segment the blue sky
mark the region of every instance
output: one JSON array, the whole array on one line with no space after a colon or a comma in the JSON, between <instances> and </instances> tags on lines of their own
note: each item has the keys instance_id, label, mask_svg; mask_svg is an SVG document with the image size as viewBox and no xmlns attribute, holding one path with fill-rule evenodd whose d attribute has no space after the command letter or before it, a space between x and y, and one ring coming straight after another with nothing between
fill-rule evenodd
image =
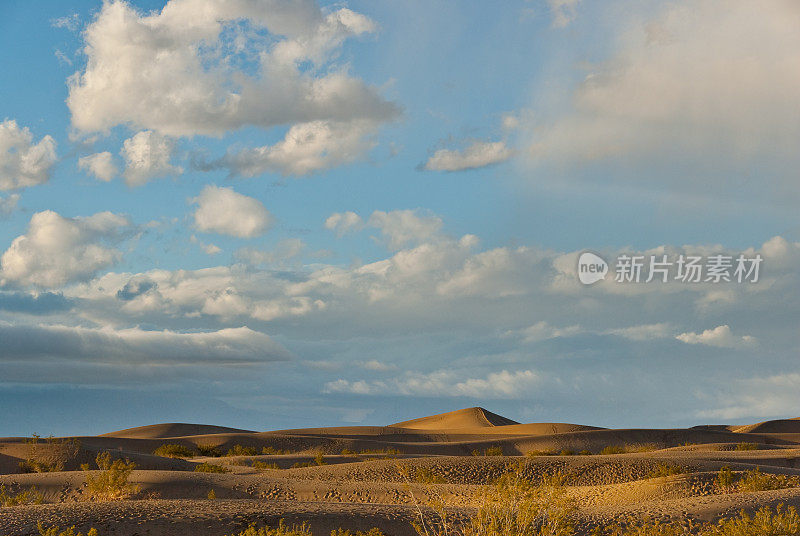
<instances>
[{"instance_id":1,"label":"blue sky","mask_svg":"<svg viewBox=\"0 0 800 536\"><path fill-rule=\"evenodd\" d=\"M711 421L745 422L790 414L800 401L796 392L799 246L797 144L800 139L800 43L792 25L799 8L786 0L771 0L757 9L746 1L657 2L569 0L528 0L495 5L459 2L170 1L163 2L4 2L0 10L0 121L0 401L12 408L0 425L0 435L96 432L161 421L211 422L257 429L344 423L379 424L478 404L523 421L574 421L607 426L669 426ZM586 248L612 259L620 252L762 254L764 271L758 284L578 285L574 259Z\"/></svg>"}]
</instances>

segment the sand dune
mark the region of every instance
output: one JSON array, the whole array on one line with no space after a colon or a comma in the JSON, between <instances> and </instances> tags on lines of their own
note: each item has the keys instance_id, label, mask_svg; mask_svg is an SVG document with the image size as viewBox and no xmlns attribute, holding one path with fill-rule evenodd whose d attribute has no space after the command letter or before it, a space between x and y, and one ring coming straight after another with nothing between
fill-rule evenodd
<instances>
[{"instance_id":1,"label":"sand dune","mask_svg":"<svg viewBox=\"0 0 800 536\"><path fill-rule=\"evenodd\" d=\"M181 437L228 433L252 433L251 431L220 426L207 425L183 423L164 423L162 424L150 425L120 430L104 434L100 437L133 438L143 439Z\"/></svg>"},{"instance_id":2,"label":"sand dune","mask_svg":"<svg viewBox=\"0 0 800 536\"><path fill-rule=\"evenodd\" d=\"M480 407L473 407L441 414L396 423L389 426L402 428L428 430L437 429L437 430L467 428L478 428L511 425L520 424L517 422L493 413Z\"/></svg>"},{"instance_id":3,"label":"sand dune","mask_svg":"<svg viewBox=\"0 0 800 536\"><path fill-rule=\"evenodd\" d=\"M21 462L48 455L58 442L40 441L34 445L23 438L0 438L0 483L13 491L35 486L43 494L46 505L0 508L0 534L20 536L35 532L37 520L85 530L90 526L100 527L102 536L201 534L211 536L236 533L252 521L276 523L281 517L291 521L310 521L315 534L326 535L335 527L365 530L375 525L394 536L415 534L411 524L415 515L410 493L423 500L434 493L450 504L455 517L471 515L489 484L515 466L525 478L536 482L556 472L568 475L567 492L579 508L578 525L586 532L601 520L616 520L632 515L647 519L711 519L734 508L751 508L781 502L800 505L800 488L748 493L720 494L713 481L724 465L740 473L758 468L761 474L800 479L800 419L784 419L744 426L705 425L684 429L612 429L564 423L520 423L477 407L380 426L323 427L256 432L220 426L174 423L139 427L96 436L76 437L79 448L63 460L63 472L21 474ZM86 503L87 473L79 468L105 450L137 463L130 480L140 488L132 501ZM198 446L216 447L221 455L236 447L249 448L253 455L173 459L152 454L164 443L179 443L199 454ZM197 473L193 469L204 462L225 467L225 473ZM679 475L654 478L660 467L679 467ZM437 475L442 482L428 485L415 480L421 475ZM627 453L609 454L607 447ZM212 489L218 500L206 499Z\"/></svg>"}]
</instances>

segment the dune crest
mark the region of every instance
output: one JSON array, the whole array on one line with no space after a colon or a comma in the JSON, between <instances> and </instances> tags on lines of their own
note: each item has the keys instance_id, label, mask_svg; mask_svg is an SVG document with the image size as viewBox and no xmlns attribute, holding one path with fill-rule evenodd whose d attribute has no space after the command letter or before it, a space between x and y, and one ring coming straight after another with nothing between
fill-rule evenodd
<instances>
[{"instance_id":1,"label":"dune crest","mask_svg":"<svg viewBox=\"0 0 800 536\"><path fill-rule=\"evenodd\" d=\"M405 421L389 425L391 427L425 430L433 430L456 429L494 427L521 424L515 421L491 412L481 407L473 407Z\"/></svg>"},{"instance_id":2,"label":"dune crest","mask_svg":"<svg viewBox=\"0 0 800 536\"><path fill-rule=\"evenodd\" d=\"M159 424L130 428L104 434L99 437L129 438L142 439L152 439L206 435L230 433L252 433L253 431L220 426L185 423L162 423Z\"/></svg>"},{"instance_id":3,"label":"dune crest","mask_svg":"<svg viewBox=\"0 0 800 536\"><path fill-rule=\"evenodd\" d=\"M731 430L738 433L780 433L787 434L800 433L800 418L793 418L791 419L782 419L770 420L754 424L737 427Z\"/></svg>"}]
</instances>

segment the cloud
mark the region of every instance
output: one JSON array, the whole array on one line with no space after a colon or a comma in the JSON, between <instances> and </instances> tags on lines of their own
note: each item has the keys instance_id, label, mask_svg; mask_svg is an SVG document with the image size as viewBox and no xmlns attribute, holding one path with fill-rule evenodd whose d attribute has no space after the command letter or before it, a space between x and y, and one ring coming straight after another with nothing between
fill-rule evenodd
<instances>
[{"instance_id":1,"label":"cloud","mask_svg":"<svg viewBox=\"0 0 800 536\"><path fill-rule=\"evenodd\" d=\"M41 184L49 180L51 169L57 160L56 151L56 143L51 136L46 135L37 143L33 144L33 135L27 127L20 128L15 121L7 119L0 124L0 191L14 190Z\"/></svg>"},{"instance_id":2,"label":"cloud","mask_svg":"<svg viewBox=\"0 0 800 536\"><path fill-rule=\"evenodd\" d=\"M509 159L513 155L513 151L502 141L494 142L486 142L476 141L462 151L443 149L437 150L424 165L424 169L435 171L459 171L480 168L500 163Z\"/></svg>"},{"instance_id":3,"label":"cloud","mask_svg":"<svg viewBox=\"0 0 800 536\"><path fill-rule=\"evenodd\" d=\"M13 213L17 206L20 196L19 194L11 194L4 197L0 197L0 220L7 219Z\"/></svg>"},{"instance_id":4,"label":"cloud","mask_svg":"<svg viewBox=\"0 0 800 536\"><path fill-rule=\"evenodd\" d=\"M622 337L634 341L644 341L671 337L674 332L673 328L668 323L656 323L654 324L647 324L609 330L605 333Z\"/></svg>"},{"instance_id":5,"label":"cloud","mask_svg":"<svg viewBox=\"0 0 800 536\"><path fill-rule=\"evenodd\" d=\"M118 174L118 170L114 163L112 154L106 151L85 156L79 158L78 164L79 168L92 174L97 179L105 182L109 182ZM132 159L137 158L132 155L128 155L126 147L126 155ZM135 144L131 144L131 151L138 150L132 147Z\"/></svg>"},{"instance_id":6,"label":"cloud","mask_svg":"<svg viewBox=\"0 0 800 536\"><path fill-rule=\"evenodd\" d=\"M729 419L756 418L784 418L797 415L797 408L800 403L800 393L797 388L800 377L800 373L794 372L788 372L776 375L736 379L725 389L719 389L712 398L717 407L696 411L698 418Z\"/></svg>"},{"instance_id":7,"label":"cloud","mask_svg":"<svg viewBox=\"0 0 800 536\"><path fill-rule=\"evenodd\" d=\"M110 212L101 212L89 217L66 218L53 211L43 211L32 215L27 233L16 238L0 258L0 284L45 287L58 287L70 282L88 279L100 270L111 266L120 260L122 253L110 246L128 237L133 227L127 218Z\"/></svg>"},{"instance_id":8,"label":"cloud","mask_svg":"<svg viewBox=\"0 0 800 536\"><path fill-rule=\"evenodd\" d=\"M757 340L753 337L748 335L740 336L735 336L728 325L722 325L712 329L706 330L701 333L688 332L677 335L676 339L688 344L698 344L723 348L753 347L757 344Z\"/></svg>"},{"instance_id":9,"label":"cloud","mask_svg":"<svg viewBox=\"0 0 800 536\"><path fill-rule=\"evenodd\" d=\"M51 26L58 28L64 28L72 32L77 31L80 26L81 22L80 16L76 13L72 13L71 15L54 18L50 20Z\"/></svg>"},{"instance_id":10,"label":"cloud","mask_svg":"<svg viewBox=\"0 0 800 536\"><path fill-rule=\"evenodd\" d=\"M299 258L307 249L307 245L303 240L295 238L281 240L276 247L271 251L266 251L253 248L240 248L234 253L234 257L237 261L251 265L261 265L278 264Z\"/></svg>"},{"instance_id":11,"label":"cloud","mask_svg":"<svg viewBox=\"0 0 800 536\"><path fill-rule=\"evenodd\" d=\"M141 186L153 178L179 174L183 172L182 168L169 164L175 146L174 141L153 131L143 131L124 141L121 153L125 160L126 164L124 175L126 182L129 186Z\"/></svg>"},{"instance_id":12,"label":"cloud","mask_svg":"<svg viewBox=\"0 0 800 536\"><path fill-rule=\"evenodd\" d=\"M429 373L409 372L397 378L386 381L372 381L360 380L352 381L340 379L326 383L322 392L329 393L346 393L362 395L380 395L388 392L402 396L451 397L466 397L482 399L511 399L523 397L544 380L536 371L528 370L491 372L484 377L470 378L460 378L451 371L440 370Z\"/></svg>"},{"instance_id":13,"label":"cloud","mask_svg":"<svg viewBox=\"0 0 800 536\"><path fill-rule=\"evenodd\" d=\"M553 17L553 26L559 28L565 27L574 20L577 14L577 8L581 1L582 0L546 0L549 6Z\"/></svg>"},{"instance_id":14,"label":"cloud","mask_svg":"<svg viewBox=\"0 0 800 536\"><path fill-rule=\"evenodd\" d=\"M629 17L610 30L620 38L605 61L600 62L573 93L568 110L533 124L529 156L534 164L568 165L576 171L587 162L611 164L613 171L600 174L597 180L628 180L658 188L676 187L707 193L733 195L752 192L760 196L776 187L782 192L799 193L795 170L798 164L796 148L800 135L800 70L793 67L800 62L800 37L791 23L799 15L796 3L785 0L767 0L756 4L745 0L685 0L667 3L648 19ZM748 165L764 163L759 179L748 186L732 179ZM552 4L562 10L575 3L561 0Z\"/></svg>"},{"instance_id":15,"label":"cloud","mask_svg":"<svg viewBox=\"0 0 800 536\"><path fill-rule=\"evenodd\" d=\"M72 308L73 302L67 299L60 293L46 292L37 293L17 292L0 291L0 310L33 315L41 315L52 314L67 311Z\"/></svg>"},{"instance_id":16,"label":"cloud","mask_svg":"<svg viewBox=\"0 0 800 536\"><path fill-rule=\"evenodd\" d=\"M237 193L231 188L219 187L212 185L204 187L199 196L191 200L198 205L194 213L195 228L204 232L211 232L244 238L249 238L261 235L269 229L272 224L273 218L261 202L256 199Z\"/></svg>"},{"instance_id":17,"label":"cloud","mask_svg":"<svg viewBox=\"0 0 800 536\"><path fill-rule=\"evenodd\" d=\"M120 124L171 136L218 135L249 125L265 128L292 123L314 124L315 120L342 123L363 120L382 122L397 117L399 107L382 99L376 90L331 63L346 39L374 32L377 26L368 18L343 7L326 14L311 0L292 2L219 2L212 0L170 0L160 12L141 13L124 1L107 1L84 31L86 67L70 77L68 103L74 127L81 133L104 132ZM295 168L286 160L280 164L286 170Z\"/></svg>"},{"instance_id":18,"label":"cloud","mask_svg":"<svg viewBox=\"0 0 800 536\"><path fill-rule=\"evenodd\" d=\"M397 210L388 212L380 211L373 212L368 221L369 226L379 229L391 249L399 249L410 243L418 243L430 239L438 234L442 226L442 219L434 214L417 209L418 210Z\"/></svg>"},{"instance_id":19,"label":"cloud","mask_svg":"<svg viewBox=\"0 0 800 536\"><path fill-rule=\"evenodd\" d=\"M286 134L283 140L273 145L249 149L229 154L217 161L196 166L201 170L228 169L230 174L251 177L269 173L276 173L286 176L302 176L329 169L359 160L375 145L373 138L378 126L374 121L363 120L347 122L317 121L293 125Z\"/></svg>"},{"instance_id":20,"label":"cloud","mask_svg":"<svg viewBox=\"0 0 800 536\"><path fill-rule=\"evenodd\" d=\"M545 321L541 321L525 329L520 332L525 342L536 342L561 337L569 337L583 332L582 328L576 325L559 328L553 327Z\"/></svg>"},{"instance_id":21,"label":"cloud","mask_svg":"<svg viewBox=\"0 0 800 536\"><path fill-rule=\"evenodd\" d=\"M347 211L342 213L333 213L327 218L324 224L325 228L336 233L337 237L341 237L350 232L358 230L363 226L363 219L356 213L351 211Z\"/></svg>"},{"instance_id":22,"label":"cloud","mask_svg":"<svg viewBox=\"0 0 800 536\"><path fill-rule=\"evenodd\" d=\"M23 360L29 363L35 360L58 359L124 365L140 364L157 365L197 365L205 363L220 366L233 366L272 361L283 361L291 358L289 352L265 334L243 327L206 332L181 333L167 330L149 331L137 328L115 329L110 327L90 328L77 326L12 324L0 321L0 333L4 342L0 360L6 362Z\"/></svg>"}]
</instances>

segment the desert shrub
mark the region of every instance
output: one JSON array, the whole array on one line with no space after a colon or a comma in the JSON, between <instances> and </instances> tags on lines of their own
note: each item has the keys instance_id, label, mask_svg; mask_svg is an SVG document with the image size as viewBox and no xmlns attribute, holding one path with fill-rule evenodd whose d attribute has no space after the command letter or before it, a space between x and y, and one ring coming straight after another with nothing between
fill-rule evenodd
<instances>
[{"instance_id":1,"label":"desert shrub","mask_svg":"<svg viewBox=\"0 0 800 536\"><path fill-rule=\"evenodd\" d=\"M341 455L346 456L355 456L358 454L357 453L349 449L345 448L341 450Z\"/></svg>"},{"instance_id":2,"label":"desert shrub","mask_svg":"<svg viewBox=\"0 0 800 536\"><path fill-rule=\"evenodd\" d=\"M44 527L41 522L37 522L38 530L40 536L84 536L82 532L76 532L74 525L66 530L62 530L58 527L54 526L47 528ZM85 536L98 536L98 531L91 527Z\"/></svg>"},{"instance_id":3,"label":"desert shrub","mask_svg":"<svg viewBox=\"0 0 800 536\"><path fill-rule=\"evenodd\" d=\"M602 449L601 454L605 455L609 455L624 454L627 450L622 446L614 445L609 445Z\"/></svg>"},{"instance_id":4,"label":"desert shrub","mask_svg":"<svg viewBox=\"0 0 800 536\"><path fill-rule=\"evenodd\" d=\"M529 457L550 456L555 455L555 453L551 451L536 450L526 451L526 456Z\"/></svg>"},{"instance_id":5,"label":"desert shrub","mask_svg":"<svg viewBox=\"0 0 800 536\"><path fill-rule=\"evenodd\" d=\"M279 525L275 528L263 527L257 528L254 522L247 529L231 536L313 536L309 525L305 523L298 525L287 526L283 520L279 520Z\"/></svg>"},{"instance_id":6,"label":"desert shrub","mask_svg":"<svg viewBox=\"0 0 800 536\"><path fill-rule=\"evenodd\" d=\"M377 528L374 527L368 531L354 531L347 530L340 528L331 531L331 536L385 536L385 534Z\"/></svg>"},{"instance_id":7,"label":"desert shrub","mask_svg":"<svg viewBox=\"0 0 800 536\"><path fill-rule=\"evenodd\" d=\"M152 453L157 456L173 458L187 458L195 456L195 452L188 447L178 444L163 444Z\"/></svg>"},{"instance_id":8,"label":"desert shrub","mask_svg":"<svg viewBox=\"0 0 800 536\"><path fill-rule=\"evenodd\" d=\"M290 468L294 468L316 467L318 465L314 462L296 462Z\"/></svg>"},{"instance_id":9,"label":"desert shrub","mask_svg":"<svg viewBox=\"0 0 800 536\"><path fill-rule=\"evenodd\" d=\"M213 488L208 492L207 497L209 500L213 500L216 499L216 494Z\"/></svg>"},{"instance_id":10,"label":"desert shrub","mask_svg":"<svg viewBox=\"0 0 800 536\"><path fill-rule=\"evenodd\" d=\"M221 457L223 453L217 446L207 445L195 445L200 455L208 457Z\"/></svg>"},{"instance_id":11,"label":"desert shrub","mask_svg":"<svg viewBox=\"0 0 800 536\"><path fill-rule=\"evenodd\" d=\"M426 467L418 467L415 472L415 476L414 480L419 483L428 484L442 484L447 482L442 476L438 475L432 470Z\"/></svg>"},{"instance_id":12,"label":"desert shrub","mask_svg":"<svg viewBox=\"0 0 800 536\"><path fill-rule=\"evenodd\" d=\"M327 462L325 462L323 453L320 451L315 454L315 462L317 466L320 466L327 465Z\"/></svg>"},{"instance_id":13,"label":"desert shrub","mask_svg":"<svg viewBox=\"0 0 800 536\"><path fill-rule=\"evenodd\" d=\"M239 444L235 444L226 454L226 456L252 456L257 455L258 451L255 447L245 446Z\"/></svg>"},{"instance_id":14,"label":"desert shrub","mask_svg":"<svg viewBox=\"0 0 800 536\"><path fill-rule=\"evenodd\" d=\"M592 452L584 449L585 450L582 450L577 454L582 455L592 455Z\"/></svg>"},{"instance_id":15,"label":"desert shrub","mask_svg":"<svg viewBox=\"0 0 800 536\"><path fill-rule=\"evenodd\" d=\"M362 449L359 454L378 454L382 455L388 459L396 458L400 455L400 451L398 449L390 448L384 449Z\"/></svg>"},{"instance_id":16,"label":"desert shrub","mask_svg":"<svg viewBox=\"0 0 800 536\"><path fill-rule=\"evenodd\" d=\"M262 454L267 455L277 455L288 454L289 452L285 450L281 449L277 449L271 446L267 446L262 448Z\"/></svg>"},{"instance_id":17,"label":"desert shrub","mask_svg":"<svg viewBox=\"0 0 800 536\"><path fill-rule=\"evenodd\" d=\"M25 491L21 491L15 494L7 490L6 486L0 483L0 507L10 507L31 504L41 504L43 501L43 496L38 492L34 486Z\"/></svg>"},{"instance_id":18,"label":"desert shrub","mask_svg":"<svg viewBox=\"0 0 800 536\"><path fill-rule=\"evenodd\" d=\"M714 485L717 490L723 492L727 492L733 489L735 477L732 469L728 466L722 466L719 470L715 478Z\"/></svg>"},{"instance_id":19,"label":"desert shrub","mask_svg":"<svg viewBox=\"0 0 800 536\"><path fill-rule=\"evenodd\" d=\"M649 478L655 478L666 477L681 474L685 472L684 468L680 466L673 464L661 463L649 474Z\"/></svg>"},{"instance_id":20,"label":"desert shrub","mask_svg":"<svg viewBox=\"0 0 800 536\"><path fill-rule=\"evenodd\" d=\"M800 478L793 476L762 473L758 467L757 469L747 471L743 474L737 485L738 490L742 492L752 492L773 490L791 488L800 486Z\"/></svg>"},{"instance_id":21,"label":"desert shrub","mask_svg":"<svg viewBox=\"0 0 800 536\"><path fill-rule=\"evenodd\" d=\"M482 451L478 449L474 449L472 452L472 456L503 456L503 451L501 446L491 446L493 447L488 447Z\"/></svg>"},{"instance_id":22,"label":"desert shrub","mask_svg":"<svg viewBox=\"0 0 800 536\"><path fill-rule=\"evenodd\" d=\"M220 465L211 464L207 462L202 462L204 463L199 464L194 467L194 472L215 473L226 473L230 471L228 469Z\"/></svg>"},{"instance_id":23,"label":"desert shrub","mask_svg":"<svg viewBox=\"0 0 800 536\"><path fill-rule=\"evenodd\" d=\"M595 536L690 536L691 533L686 531L681 525L656 521L652 522L639 523L633 522L624 526L616 524L606 527L601 527L594 532Z\"/></svg>"},{"instance_id":24,"label":"desert shrub","mask_svg":"<svg viewBox=\"0 0 800 536\"><path fill-rule=\"evenodd\" d=\"M27 473L37 472L38 473L63 471L66 463L75 458L79 452L80 444L78 440L49 437L41 444L39 436L34 434L32 438L24 442L32 446L30 448L28 458L20 463L20 471Z\"/></svg>"},{"instance_id":25,"label":"desert shrub","mask_svg":"<svg viewBox=\"0 0 800 536\"><path fill-rule=\"evenodd\" d=\"M280 467L275 463L263 462L257 460L253 462L252 467L259 470L274 469L280 469Z\"/></svg>"},{"instance_id":26,"label":"desert shrub","mask_svg":"<svg viewBox=\"0 0 800 536\"><path fill-rule=\"evenodd\" d=\"M659 450L659 445L652 443L641 443L637 444L627 445L624 447L624 451L630 453L636 453L651 452Z\"/></svg>"},{"instance_id":27,"label":"desert shrub","mask_svg":"<svg viewBox=\"0 0 800 536\"><path fill-rule=\"evenodd\" d=\"M736 445L735 450L738 451L743 451L758 450L758 444L754 443L741 442Z\"/></svg>"},{"instance_id":28,"label":"desert shrub","mask_svg":"<svg viewBox=\"0 0 800 536\"><path fill-rule=\"evenodd\" d=\"M89 472L88 464L83 465L83 469L87 472L87 488L89 499L101 501L124 499L138 492L139 487L129 483L129 479L137 464L128 460L117 459L112 461L111 452L105 451L97 455L95 462L100 472L96 475Z\"/></svg>"},{"instance_id":29,"label":"desert shrub","mask_svg":"<svg viewBox=\"0 0 800 536\"><path fill-rule=\"evenodd\" d=\"M559 454L561 456L570 456L575 455L575 451L570 449L562 449Z\"/></svg>"},{"instance_id":30,"label":"desert shrub","mask_svg":"<svg viewBox=\"0 0 800 536\"><path fill-rule=\"evenodd\" d=\"M784 510L782 503L773 510L767 507L762 507L752 517L743 511L734 517L721 519L716 527L706 532L706 534L716 536L792 536L800 534L800 516L794 506Z\"/></svg>"}]
</instances>

